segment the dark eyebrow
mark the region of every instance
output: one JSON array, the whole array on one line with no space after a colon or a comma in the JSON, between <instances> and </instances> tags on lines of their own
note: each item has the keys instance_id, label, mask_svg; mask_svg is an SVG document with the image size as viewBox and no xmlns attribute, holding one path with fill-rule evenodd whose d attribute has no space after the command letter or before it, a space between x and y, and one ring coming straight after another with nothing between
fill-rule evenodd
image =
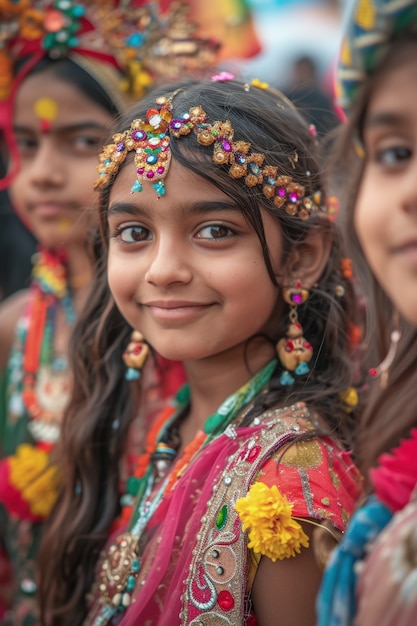
<instances>
[{"instance_id":1,"label":"dark eyebrow","mask_svg":"<svg viewBox=\"0 0 417 626\"><path fill-rule=\"evenodd\" d=\"M203 214L213 212L229 211L231 210L236 211L240 210L237 204L231 200L229 201L222 201L200 201L187 206L179 207L177 209L185 215L194 214ZM130 203L123 203L116 202L109 207L107 216L122 215L130 215L133 217L150 217L152 213L152 210Z\"/></svg>"},{"instance_id":2,"label":"dark eyebrow","mask_svg":"<svg viewBox=\"0 0 417 626\"><path fill-rule=\"evenodd\" d=\"M388 127L399 127L405 125L406 121L404 115L398 114L400 113L386 112L383 111L370 114L366 120L365 127L371 128L383 126Z\"/></svg>"},{"instance_id":3,"label":"dark eyebrow","mask_svg":"<svg viewBox=\"0 0 417 626\"><path fill-rule=\"evenodd\" d=\"M56 133L70 133L79 132L85 130L97 130L103 133L107 129L106 125L91 121L82 122L75 124L65 125L67 126L54 127L53 132ZM17 125L15 125L13 129L15 133L25 133L32 134L37 131L34 131L33 127L29 127Z\"/></svg>"}]
</instances>

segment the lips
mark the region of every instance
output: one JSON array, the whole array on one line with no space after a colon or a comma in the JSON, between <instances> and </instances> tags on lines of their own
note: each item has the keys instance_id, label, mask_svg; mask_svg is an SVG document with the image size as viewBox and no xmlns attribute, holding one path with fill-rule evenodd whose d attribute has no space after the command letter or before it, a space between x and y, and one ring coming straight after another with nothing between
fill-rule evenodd
<instances>
[{"instance_id":1,"label":"lips","mask_svg":"<svg viewBox=\"0 0 417 626\"><path fill-rule=\"evenodd\" d=\"M184 301L180 300L176 301L172 300L173 301L153 301L144 303L143 306L147 308L153 318L161 322L176 322L189 321L200 316L213 305L197 302Z\"/></svg>"},{"instance_id":2,"label":"lips","mask_svg":"<svg viewBox=\"0 0 417 626\"><path fill-rule=\"evenodd\" d=\"M30 212L40 217L50 218L57 217L61 216L63 212L67 212L74 208L73 206L57 202L38 202L40 203L32 204L29 208Z\"/></svg>"},{"instance_id":3,"label":"lips","mask_svg":"<svg viewBox=\"0 0 417 626\"><path fill-rule=\"evenodd\" d=\"M171 300L169 301L152 301L144 303L144 306L153 307L164 309L171 309L193 307L198 307L209 306L208 304L197 302L177 300Z\"/></svg>"}]
</instances>

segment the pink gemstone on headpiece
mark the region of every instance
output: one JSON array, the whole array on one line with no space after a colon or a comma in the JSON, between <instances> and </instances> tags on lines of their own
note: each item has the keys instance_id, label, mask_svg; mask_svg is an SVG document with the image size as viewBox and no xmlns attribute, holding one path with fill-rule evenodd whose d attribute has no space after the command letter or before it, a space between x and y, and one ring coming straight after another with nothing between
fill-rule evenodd
<instances>
[{"instance_id":1,"label":"pink gemstone on headpiece","mask_svg":"<svg viewBox=\"0 0 417 626\"><path fill-rule=\"evenodd\" d=\"M299 197L297 193L296 192L292 192L289 194L289 198L292 203L296 203L299 199Z\"/></svg>"},{"instance_id":2,"label":"pink gemstone on headpiece","mask_svg":"<svg viewBox=\"0 0 417 626\"><path fill-rule=\"evenodd\" d=\"M276 195L279 195L281 197L285 197L286 193L286 191L284 187L278 187L276 191Z\"/></svg>"},{"instance_id":3,"label":"pink gemstone on headpiece","mask_svg":"<svg viewBox=\"0 0 417 626\"><path fill-rule=\"evenodd\" d=\"M232 150L232 147L229 141L225 140L223 140L222 144L224 151L229 152L233 151Z\"/></svg>"},{"instance_id":4,"label":"pink gemstone on headpiece","mask_svg":"<svg viewBox=\"0 0 417 626\"><path fill-rule=\"evenodd\" d=\"M151 170L146 173L147 178L151 178L150 179L154 177L154 172Z\"/></svg>"},{"instance_id":5,"label":"pink gemstone on headpiece","mask_svg":"<svg viewBox=\"0 0 417 626\"><path fill-rule=\"evenodd\" d=\"M293 293L291 296L291 300L295 303L297 304L301 304L302 302L302 298L301 294L297 293Z\"/></svg>"},{"instance_id":6,"label":"pink gemstone on headpiece","mask_svg":"<svg viewBox=\"0 0 417 626\"><path fill-rule=\"evenodd\" d=\"M145 168L141 167L137 169L137 173L141 175L144 173L144 169Z\"/></svg>"},{"instance_id":7,"label":"pink gemstone on headpiece","mask_svg":"<svg viewBox=\"0 0 417 626\"><path fill-rule=\"evenodd\" d=\"M166 169L162 166L159 166L157 169L157 173L159 174L163 174L165 170Z\"/></svg>"}]
</instances>

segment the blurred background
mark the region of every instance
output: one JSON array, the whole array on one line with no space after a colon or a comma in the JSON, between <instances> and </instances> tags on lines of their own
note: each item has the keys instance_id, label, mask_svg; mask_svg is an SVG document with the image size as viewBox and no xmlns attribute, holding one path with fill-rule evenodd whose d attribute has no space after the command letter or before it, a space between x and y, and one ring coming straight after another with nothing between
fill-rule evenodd
<instances>
[{"instance_id":1,"label":"blurred background","mask_svg":"<svg viewBox=\"0 0 417 626\"><path fill-rule=\"evenodd\" d=\"M343 19L352 0L182 0L189 7L190 19L198 26L199 35L221 43L218 66L218 71L227 70L249 82L255 78L281 90L299 107L309 123L315 124L319 136L323 136L341 122L333 103L334 69L341 41ZM28 283L31 267L31 257L36 248L36 240L22 224L11 206L5 191L0 191L0 301L15 291ZM169 11L176 0L154 0L162 14Z\"/></svg>"}]
</instances>

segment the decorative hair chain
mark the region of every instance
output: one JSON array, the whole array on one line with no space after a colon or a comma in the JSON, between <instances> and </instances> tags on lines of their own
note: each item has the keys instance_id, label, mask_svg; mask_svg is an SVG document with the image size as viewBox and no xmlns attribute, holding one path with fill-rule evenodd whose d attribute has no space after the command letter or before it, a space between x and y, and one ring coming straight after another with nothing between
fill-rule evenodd
<instances>
[{"instance_id":1,"label":"decorative hair chain","mask_svg":"<svg viewBox=\"0 0 417 626\"><path fill-rule=\"evenodd\" d=\"M217 165L229 165L229 176L235 179L243 178L247 187L261 186L265 197L272 200L275 206L279 208L283 207L289 215L296 216L306 221L311 213L323 210L320 190L306 197L304 186L293 181L292 176L280 175L278 166L264 165L265 156L260 153L250 152L251 143L234 140L234 131L230 120L210 122L207 115L201 106L190 107L189 112L177 118L173 118L172 103L174 95L169 98L159 97L156 101L157 107L150 108L147 112L145 120L137 119L132 122L130 129L112 136L114 142L103 147L98 168L99 176L93 187L97 190L104 189L126 159L127 153L134 150L137 178L132 186L132 192L142 192L144 182L151 182L158 196L165 196L164 179L168 172L171 160L170 137L180 138L194 131L199 145L208 146L213 145L213 162Z\"/></svg>"}]
</instances>

